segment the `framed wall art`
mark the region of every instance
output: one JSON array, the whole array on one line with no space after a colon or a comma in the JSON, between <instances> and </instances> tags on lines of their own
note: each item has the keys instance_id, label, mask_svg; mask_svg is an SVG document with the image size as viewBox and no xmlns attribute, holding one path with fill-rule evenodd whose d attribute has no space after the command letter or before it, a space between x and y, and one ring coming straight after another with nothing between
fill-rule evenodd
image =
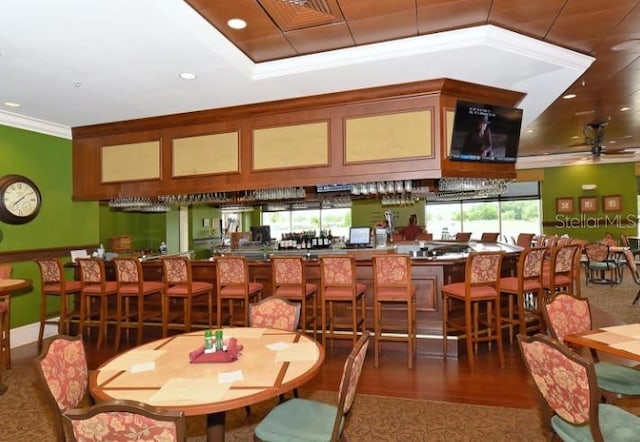
<instances>
[{"instance_id":1,"label":"framed wall art","mask_svg":"<svg viewBox=\"0 0 640 442\"><path fill-rule=\"evenodd\" d=\"M603 196L602 199L603 211L608 212L617 212L622 210L622 199L621 195L609 195L607 196Z\"/></svg>"},{"instance_id":2,"label":"framed wall art","mask_svg":"<svg viewBox=\"0 0 640 442\"><path fill-rule=\"evenodd\" d=\"M556 212L559 214L568 214L573 213L575 209L574 206L574 197L560 197L556 199Z\"/></svg>"},{"instance_id":3,"label":"framed wall art","mask_svg":"<svg viewBox=\"0 0 640 442\"><path fill-rule=\"evenodd\" d=\"M592 213L598 211L598 197L580 197L580 213Z\"/></svg>"}]
</instances>

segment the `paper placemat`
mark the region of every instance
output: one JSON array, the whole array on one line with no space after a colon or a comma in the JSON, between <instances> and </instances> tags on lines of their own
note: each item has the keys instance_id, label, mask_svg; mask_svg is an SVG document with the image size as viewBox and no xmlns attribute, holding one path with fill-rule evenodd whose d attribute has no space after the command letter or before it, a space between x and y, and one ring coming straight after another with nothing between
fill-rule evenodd
<instances>
[{"instance_id":1,"label":"paper placemat","mask_svg":"<svg viewBox=\"0 0 640 442\"><path fill-rule=\"evenodd\" d=\"M601 328L603 330L621 335L628 336L634 338L640 338L640 324L626 324L624 325L614 326Z\"/></svg>"},{"instance_id":2,"label":"paper placemat","mask_svg":"<svg viewBox=\"0 0 640 442\"><path fill-rule=\"evenodd\" d=\"M316 344L311 342L305 342L303 343L291 343L285 348L276 352L276 356L275 358L276 362L311 361L317 360L318 356L318 350Z\"/></svg>"},{"instance_id":3,"label":"paper placemat","mask_svg":"<svg viewBox=\"0 0 640 442\"><path fill-rule=\"evenodd\" d=\"M592 335L586 335L583 337L591 340L604 343L609 345L622 343L626 342L633 341L629 336L622 335L615 333L605 331L605 332L590 334Z\"/></svg>"},{"instance_id":4,"label":"paper placemat","mask_svg":"<svg viewBox=\"0 0 640 442\"><path fill-rule=\"evenodd\" d=\"M254 328L248 327L246 328L227 328L223 329L223 339L227 340L228 339L233 337L238 338L258 339L263 335L266 329L264 328Z\"/></svg>"},{"instance_id":5,"label":"paper placemat","mask_svg":"<svg viewBox=\"0 0 640 442\"><path fill-rule=\"evenodd\" d=\"M632 340L634 341L629 341L621 343L616 344L612 344L611 347L614 348L626 351L637 355L640 355L640 340Z\"/></svg>"},{"instance_id":6,"label":"paper placemat","mask_svg":"<svg viewBox=\"0 0 640 442\"><path fill-rule=\"evenodd\" d=\"M229 389L231 384L220 384L215 379L203 378L170 378L154 395L149 398L149 403L153 405L165 405L185 403L208 403L221 400Z\"/></svg>"},{"instance_id":7,"label":"paper placemat","mask_svg":"<svg viewBox=\"0 0 640 442\"><path fill-rule=\"evenodd\" d=\"M134 366L138 366L154 361L166 353L166 350L145 350L142 349L138 350L133 350L120 356L115 360L109 363L100 369L102 371L128 371Z\"/></svg>"}]
</instances>

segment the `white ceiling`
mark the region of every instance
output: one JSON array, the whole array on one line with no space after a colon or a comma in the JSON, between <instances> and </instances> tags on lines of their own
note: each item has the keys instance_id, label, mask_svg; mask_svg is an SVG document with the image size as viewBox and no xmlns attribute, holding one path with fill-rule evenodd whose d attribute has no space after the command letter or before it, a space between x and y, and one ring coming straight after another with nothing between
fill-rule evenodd
<instances>
[{"instance_id":1,"label":"white ceiling","mask_svg":"<svg viewBox=\"0 0 640 442\"><path fill-rule=\"evenodd\" d=\"M593 58L489 25L257 64L252 62L182 0L3 0L0 16L0 123L69 138L73 127L223 107L445 77L523 92L527 94L520 105L524 110L523 130L588 68ZM197 80L188 81L178 78L180 72L197 73ZM8 101L21 103L17 109L3 104Z\"/></svg>"}]
</instances>

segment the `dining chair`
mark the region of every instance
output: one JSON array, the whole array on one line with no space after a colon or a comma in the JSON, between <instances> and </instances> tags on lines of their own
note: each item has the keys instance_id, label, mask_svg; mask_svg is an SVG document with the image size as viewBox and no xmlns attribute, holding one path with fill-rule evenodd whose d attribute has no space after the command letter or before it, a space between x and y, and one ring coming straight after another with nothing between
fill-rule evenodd
<instances>
[{"instance_id":1,"label":"dining chair","mask_svg":"<svg viewBox=\"0 0 640 442\"><path fill-rule=\"evenodd\" d=\"M254 300L258 301L262 298L263 284L250 281L249 271L247 259L242 256L221 256L215 258L216 272L217 298L217 323L218 327L223 327L223 303L226 301L228 308L228 324L233 326L238 323L243 326L249 325L249 304ZM234 301L238 301L242 304L243 312L242 320L238 322L234 315Z\"/></svg>"},{"instance_id":2,"label":"dining chair","mask_svg":"<svg viewBox=\"0 0 640 442\"><path fill-rule=\"evenodd\" d=\"M272 294L300 304L300 327L305 332L310 329L313 331L313 336L317 336L317 296L318 288L317 284L309 283L306 280L306 267L302 257L288 256L275 256L271 258L272 282ZM311 315L309 315L309 307L311 307Z\"/></svg>"},{"instance_id":3,"label":"dining chair","mask_svg":"<svg viewBox=\"0 0 640 442\"><path fill-rule=\"evenodd\" d=\"M370 336L369 332L365 331L355 344L344 365L338 393L338 400L337 405L301 398L293 398L277 405L268 413L256 427L254 431L255 440L266 442L297 441L328 441L335 442L345 438L345 424L356 396L356 390L366 355Z\"/></svg>"},{"instance_id":4,"label":"dining chair","mask_svg":"<svg viewBox=\"0 0 640 442\"><path fill-rule=\"evenodd\" d=\"M64 335L57 335L44 341L43 351L35 358L35 364L38 382L45 393L47 404L53 413L53 420L57 441L62 442L66 441L61 414L69 409L92 405L91 397L88 391L88 373L87 360L84 346L81 336L72 337Z\"/></svg>"},{"instance_id":5,"label":"dining chair","mask_svg":"<svg viewBox=\"0 0 640 442\"><path fill-rule=\"evenodd\" d=\"M467 355L471 369L474 370L474 353L477 343L496 341L500 366L504 366L504 359L502 343L499 286L501 266L504 253L495 251L469 252L465 265L465 277L463 282L449 283L442 288L443 302L442 307L443 341L443 356L447 357L447 348L449 332L454 331L462 332L466 342ZM486 304L486 315L485 328L480 331L480 304ZM455 317L454 303L451 301L456 301L463 306L463 320Z\"/></svg>"},{"instance_id":6,"label":"dining chair","mask_svg":"<svg viewBox=\"0 0 640 442\"><path fill-rule=\"evenodd\" d=\"M610 251L610 246L601 242L589 244L583 248L586 259L584 263L585 271L585 281L586 285L593 283L602 283L612 285L619 283L621 279L621 275L619 263Z\"/></svg>"},{"instance_id":7,"label":"dining chair","mask_svg":"<svg viewBox=\"0 0 640 442\"><path fill-rule=\"evenodd\" d=\"M416 240L421 241L432 241L433 239L433 233L425 232L420 232L422 233L418 233L416 237Z\"/></svg>"},{"instance_id":8,"label":"dining chair","mask_svg":"<svg viewBox=\"0 0 640 442\"><path fill-rule=\"evenodd\" d=\"M562 441L636 441L640 432L640 417L614 405L600 402L601 396L593 363L576 354L550 337L539 334L531 337L518 335L519 343L525 364L536 386L550 419L551 428Z\"/></svg>"},{"instance_id":9,"label":"dining chair","mask_svg":"<svg viewBox=\"0 0 640 442\"><path fill-rule=\"evenodd\" d=\"M193 280L191 262L186 256L161 257L164 287L161 310L162 314L162 336L167 338L169 329L187 332L191 331L193 324L193 298L206 295L207 301L207 310L206 317L208 329L213 327L213 283ZM182 302L182 312L172 315L171 310L172 300Z\"/></svg>"},{"instance_id":10,"label":"dining chair","mask_svg":"<svg viewBox=\"0 0 640 442\"><path fill-rule=\"evenodd\" d=\"M632 278L636 285L640 285L640 272L638 268L639 263L636 261L634 252L629 249L624 249L623 252L624 261L625 265L629 268ZM631 304L632 306L635 305L640 298L640 288L639 288Z\"/></svg>"},{"instance_id":11,"label":"dining chair","mask_svg":"<svg viewBox=\"0 0 640 442\"><path fill-rule=\"evenodd\" d=\"M534 239L535 235L536 234L530 233L519 233L516 239L515 240L515 244L520 247L526 248L528 247L532 247L532 243ZM542 245L535 245L538 247L542 247Z\"/></svg>"},{"instance_id":12,"label":"dining chair","mask_svg":"<svg viewBox=\"0 0 640 442\"><path fill-rule=\"evenodd\" d=\"M116 319L114 313L109 311L109 302L108 298L112 296L117 297L117 281L107 281L104 263L102 259L94 258L77 258L75 263L78 263L80 271L81 291L80 302L79 335L83 337L84 327L98 327L98 338L96 347L99 351L107 333L107 321ZM92 304L96 297L99 304L98 308L97 319L95 319Z\"/></svg>"},{"instance_id":13,"label":"dining chair","mask_svg":"<svg viewBox=\"0 0 640 442\"><path fill-rule=\"evenodd\" d=\"M42 346L45 328L46 325L56 325L58 330L58 334L70 334L70 322L73 316L73 311L70 311L69 305L73 295L80 295L82 285L81 281L67 281L65 276L63 264L59 259L51 258L34 259L40 271L41 294L40 299L40 325L38 337L38 352L42 351ZM58 300L59 308L59 312L49 313L48 302L51 298Z\"/></svg>"},{"instance_id":14,"label":"dining chair","mask_svg":"<svg viewBox=\"0 0 640 442\"><path fill-rule=\"evenodd\" d=\"M116 258L112 260L116 274L117 288L116 317L117 322L115 344L115 350L118 351L123 327L127 331L133 327L137 330L136 339L136 346L141 345L143 337L143 328L145 323L149 323L154 318L160 319L155 322L162 325L161 314L145 310L145 299L155 295L161 303L164 286L163 282L157 281L145 281L141 262L136 258ZM131 310L131 297L135 300L135 308ZM136 318L135 323L130 320Z\"/></svg>"},{"instance_id":15,"label":"dining chair","mask_svg":"<svg viewBox=\"0 0 640 442\"><path fill-rule=\"evenodd\" d=\"M365 297L366 285L357 282L355 260L352 255L326 255L320 257L321 283L321 308L322 346L326 345L326 339L352 339L353 345L356 344L359 328L364 333L366 325L366 310ZM337 304L344 307L343 314L339 317L336 310ZM349 333L340 333L345 330Z\"/></svg>"},{"instance_id":16,"label":"dining chair","mask_svg":"<svg viewBox=\"0 0 640 442\"><path fill-rule=\"evenodd\" d=\"M379 367L379 354L382 341L407 342L408 369L413 369L414 359L416 355L416 293L417 287L412 283L411 274L411 258L405 254L382 254L372 256L374 308L374 366ZM389 307L387 311L388 317L384 322L383 314L385 306ZM406 315L402 320L402 313Z\"/></svg>"},{"instance_id":17,"label":"dining chair","mask_svg":"<svg viewBox=\"0 0 640 442\"><path fill-rule=\"evenodd\" d=\"M273 328L291 331L295 331L298 327L301 308L300 304L290 302L286 299L275 296L270 296L256 303L249 305L249 327L258 327Z\"/></svg>"},{"instance_id":18,"label":"dining chair","mask_svg":"<svg viewBox=\"0 0 640 442\"><path fill-rule=\"evenodd\" d=\"M592 321L590 305L588 298L579 298L571 294L557 293L545 303L542 312L549 334L560 342L564 344L564 337L570 334L574 334L592 330ZM591 354L597 379L598 387L603 390L608 398L612 400L625 396L636 397L640 394L640 370L618 364L603 361L599 361L597 352L592 349Z\"/></svg>"},{"instance_id":19,"label":"dining chair","mask_svg":"<svg viewBox=\"0 0 640 442\"><path fill-rule=\"evenodd\" d=\"M471 232L457 232L455 236L455 241L460 242L466 242L470 241L471 237Z\"/></svg>"},{"instance_id":20,"label":"dining chair","mask_svg":"<svg viewBox=\"0 0 640 442\"><path fill-rule=\"evenodd\" d=\"M500 235L500 233L482 232L480 241L483 242L497 242Z\"/></svg>"},{"instance_id":21,"label":"dining chair","mask_svg":"<svg viewBox=\"0 0 640 442\"><path fill-rule=\"evenodd\" d=\"M142 440L149 441L163 441L182 442L186 441L186 419L183 412L171 411L157 408L145 403L128 400L115 400L98 403L89 408L80 408L68 409L62 414L63 424L71 442L128 441L134 442Z\"/></svg>"},{"instance_id":22,"label":"dining chair","mask_svg":"<svg viewBox=\"0 0 640 442\"><path fill-rule=\"evenodd\" d=\"M0 364L2 364L4 368L9 369L11 368L11 356L10 333L10 298L9 294L4 296L0 296ZM8 264L0 264L0 279L10 279L12 272L12 265Z\"/></svg>"},{"instance_id":23,"label":"dining chair","mask_svg":"<svg viewBox=\"0 0 640 442\"><path fill-rule=\"evenodd\" d=\"M542 276L542 271L544 259L547 249L542 247L534 248L528 247L521 251L516 268L516 276L500 277L500 293L507 296L507 311L501 318L502 323L507 324L509 332L509 341L513 343L514 327L518 326L518 332L524 334L534 331L539 332L543 330L544 323L540 309L540 305L543 301Z\"/></svg>"}]
</instances>

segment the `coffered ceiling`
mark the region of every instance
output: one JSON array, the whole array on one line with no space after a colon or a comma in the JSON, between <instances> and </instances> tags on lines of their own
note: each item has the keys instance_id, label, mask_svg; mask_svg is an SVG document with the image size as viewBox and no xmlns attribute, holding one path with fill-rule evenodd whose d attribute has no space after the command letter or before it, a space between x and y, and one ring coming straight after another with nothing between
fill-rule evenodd
<instances>
[{"instance_id":1,"label":"coffered ceiling","mask_svg":"<svg viewBox=\"0 0 640 442\"><path fill-rule=\"evenodd\" d=\"M0 22L0 122L67 136L73 127L391 84L447 77L521 91L527 94L520 106L526 111L519 155L532 159L545 153L589 152L589 146L569 147L582 142L584 125L604 121L604 147L640 146L640 0L214 0L111 0L107 2L96 0L4 0ZM227 22L234 18L245 20L245 29L232 29ZM178 78L178 72L192 72L198 77L191 81ZM577 95L572 99L559 98L568 93Z\"/></svg>"}]
</instances>

